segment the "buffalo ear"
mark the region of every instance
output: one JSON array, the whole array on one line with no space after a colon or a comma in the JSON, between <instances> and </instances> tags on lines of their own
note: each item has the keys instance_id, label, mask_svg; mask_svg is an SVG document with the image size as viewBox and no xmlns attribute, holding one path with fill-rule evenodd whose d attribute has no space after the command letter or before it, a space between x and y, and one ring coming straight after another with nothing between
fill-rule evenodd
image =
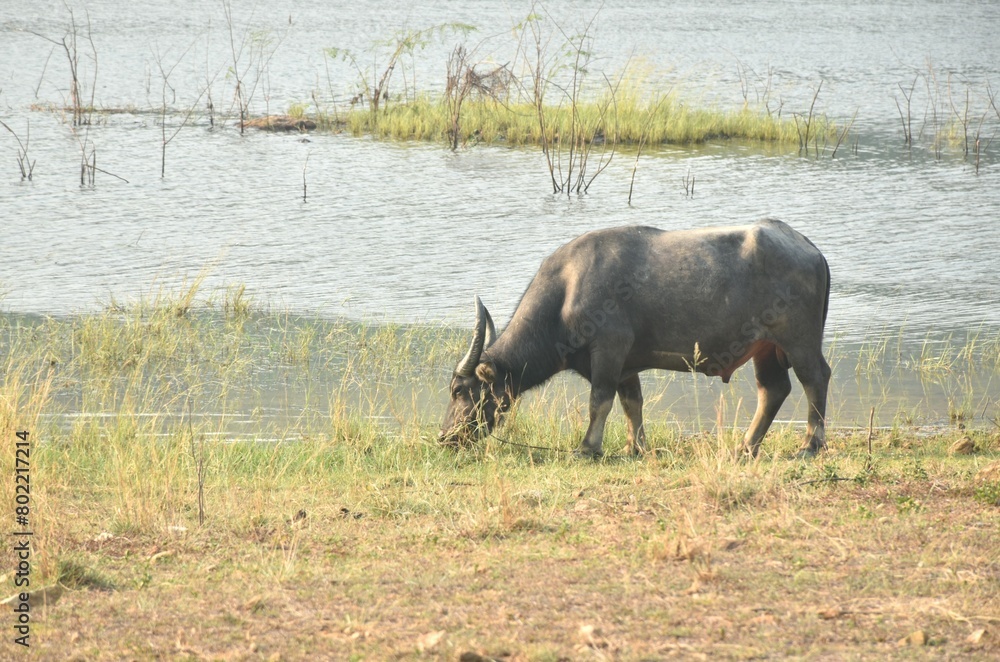
<instances>
[{"instance_id":1,"label":"buffalo ear","mask_svg":"<svg viewBox=\"0 0 1000 662\"><path fill-rule=\"evenodd\" d=\"M496 379L496 372L494 364L491 362L484 362L478 364L475 371L478 378L485 383L492 384Z\"/></svg>"}]
</instances>

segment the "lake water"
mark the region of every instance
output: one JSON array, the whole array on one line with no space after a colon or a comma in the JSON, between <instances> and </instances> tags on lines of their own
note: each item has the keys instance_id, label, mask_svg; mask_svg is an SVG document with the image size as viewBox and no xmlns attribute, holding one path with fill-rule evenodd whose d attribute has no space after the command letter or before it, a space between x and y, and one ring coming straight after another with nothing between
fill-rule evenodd
<instances>
[{"instance_id":1,"label":"lake water","mask_svg":"<svg viewBox=\"0 0 1000 662\"><path fill-rule=\"evenodd\" d=\"M452 153L442 144L380 142L346 135L240 133L232 121L211 123L203 91L209 88L216 113L232 108L231 42L223 3L99 0L71 5L78 28L79 68L84 97L101 109L132 109L125 113L96 113L94 126L75 132L66 113L70 69L59 41L67 34L71 16L61 1L5 0L0 22L0 118L24 139L30 126L29 156L36 162L32 182L20 181L15 137L0 131L0 305L13 312L70 315L206 275L206 289L243 282L257 299L308 316L472 324L472 294L480 294L499 322L506 320L543 256L587 229L635 223L670 229L750 222L765 215L782 218L811 238L827 255L833 275L828 337L854 345L883 332L912 339L1000 327L1000 141L990 142L1000 127L1000 113L987 96L1000 85L1000 4L993 2L679 2L667 4L641 0L620 8L585 2L550 2L536 8L549 35L556 24L574 35L593 17L591 77L617 74L630 60L648 90L671 90L691 104L736 108L764 97L774 112L806 114L821 80L816 110L843 124L858 114L849 141L836 154L732 143L666 147L641 154L632 203L627 204L634 154L620 154L585 196L553 195L540 149L470 146ZM479 29L464 39L484 61L508 62L517 56L512 27L528 15L531 5L489 2L433 3L279 2L232 4L233 34L248 45L241 64L259 73L252 112L285 112L293 102L342 107L357 90L357 72L323 53L329 47L352 49L361 67L384 65L388 48L373 46L398 32L463 21ZM463 37L451 32L402 60L391 93L442 89L447 55ZM162 80L157 63L171 67L167 132L179 129L187 107L197 111L167 147L166 177L160 177ZM937 149L934 140L961 115L981 141L980 164L954 140ZM96 151L97 166L127 181L98 172L94 185L80 186L80 139ZM899 109L909 94L914 146L905 147ZM695 194L689 197L681 181L695 177ZM304 167L309 199L301 200ZM84 38L88 17L94 49Z\"/></svg>"}]
</instances>

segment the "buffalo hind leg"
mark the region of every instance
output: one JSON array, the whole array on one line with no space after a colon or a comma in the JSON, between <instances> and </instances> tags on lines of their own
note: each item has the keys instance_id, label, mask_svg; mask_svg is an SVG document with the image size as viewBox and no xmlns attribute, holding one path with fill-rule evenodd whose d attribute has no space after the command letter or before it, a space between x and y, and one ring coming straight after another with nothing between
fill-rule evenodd
<instances>
[{"instance_id":1,"label":"buffalo hind leg","mask_svg":"<svg viewBox=\"0 0 1000 662\"><path fill-rule=\"evenodd\" d=\"M807 399L809 409L805 442L798 454L801 457L811 457L824 448L826 444L825 437L825 416L828 386L831 375L831 369L820 352L816 352L803 359L798 360L792 356L792 363L796 376L802 385Z\"/></svg>"},{"instance_id":2,"label":"buffalo hind leg","mask_svg":"<svg viewBox=\"0 0 1000 662\"><path fill-rule=\"evenodd\" d=\"M771 344L761 349L753 358L758 394L757 408L750 426L747 431L744 440L744 450L755 458L757 456L761 442L781 406L791 390L791 384L787 368L779 361L776 347Z\"/></svg>"},{"instance_id":3,"label":"buffalo hind leg","mask_svg":"<svg viewBox=\"0 0 1000 662\"><path fill-rule=\"evenodd\" d=\"M619 383L617 391L627 422L627 437L630 450L633 455L640 455L646 451L645 435L642 412L643 400L639 376L637 374L623 380Z\"/></svg>"}]
</instances>

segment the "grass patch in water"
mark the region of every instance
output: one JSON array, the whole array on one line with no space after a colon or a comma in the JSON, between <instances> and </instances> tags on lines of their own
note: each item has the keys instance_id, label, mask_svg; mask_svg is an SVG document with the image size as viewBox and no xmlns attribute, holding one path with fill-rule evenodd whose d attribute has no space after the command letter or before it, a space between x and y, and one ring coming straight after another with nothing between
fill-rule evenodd
<instances>
[{"instance_id":1,"label":"grass patch in water","mask_svg":"<svg viewBox=\"0 0 1000 662\"><path fill-rule=\"evenodd\" d=\"M662 100L642 100L631 96L609 106L607 101L580 102L575 110L569 104L545 107L544 136L534 106L528 102L503 104L490 100L468 100L463 106L461 118L461 143L505 144L515 146L559 143L559 138L573 135L574 120L579 132L582 128L588 142L595 139L610 144L616 136L619 145L650 145L699 143L714 140L734 139L797 144L800 136L793 119L747 108L731 110L694 108L670 96ZM424 97L410 102L392 104L374 114L366 109L353 109L334 118L323 114L318 122L321 127L346 130L355 135L372 135L381 139L448 141L450 128L448 109L444 103ZM824 118L813 118L812 135L822 140L835 141L836 127Z\"/></svg>"}]
</instances>

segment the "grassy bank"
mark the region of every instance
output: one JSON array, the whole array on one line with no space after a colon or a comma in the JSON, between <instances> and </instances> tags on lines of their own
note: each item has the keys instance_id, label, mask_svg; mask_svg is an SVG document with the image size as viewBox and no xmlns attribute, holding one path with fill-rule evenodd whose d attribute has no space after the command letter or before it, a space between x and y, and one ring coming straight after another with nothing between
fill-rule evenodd
<instances>
[{"instance_id":1,"label":"grassy bank","mask_svg":"<svg viewBox=\"0 0 1000 662\"><path fill-rule=\"evenodd\" d=\"M800 443L795 426L775 426L757 463L736 460L737 431L727 424L695 435L651 418L649 433L657 451L641 460L578 461L566 453L524 449L492 438L473 451L453 453L432 442L449 371L467 343L466 332L439 326L399 326L302 319L255 305L240 287L201 298L197 283L182 291L63 320L5 316L0 329L0 434L8 441L0 465L3 501L14 506L14 432L27 428L31 435L32 588L48 587L33 610L33 650L40 659L220 659L306 659L458 658L463 653L513 660L668 657L992 657L1000 652L1000 551L1000 435L996 428L919 434L903 427L874 431L870 458L867 432L836 432L829 451L812 463L784 459ZM525 401L501 436L513 442L571 449L585 421L577 405L553 389ZM609 430L608 449L620 448L625 433L619 420ZM9 658L16 648L5 633L0 656ZM2 555L4 569L15 567L9 544ZM5 596L14 593L12 572L5 572Z\"/></svg>"}]
</instances>

